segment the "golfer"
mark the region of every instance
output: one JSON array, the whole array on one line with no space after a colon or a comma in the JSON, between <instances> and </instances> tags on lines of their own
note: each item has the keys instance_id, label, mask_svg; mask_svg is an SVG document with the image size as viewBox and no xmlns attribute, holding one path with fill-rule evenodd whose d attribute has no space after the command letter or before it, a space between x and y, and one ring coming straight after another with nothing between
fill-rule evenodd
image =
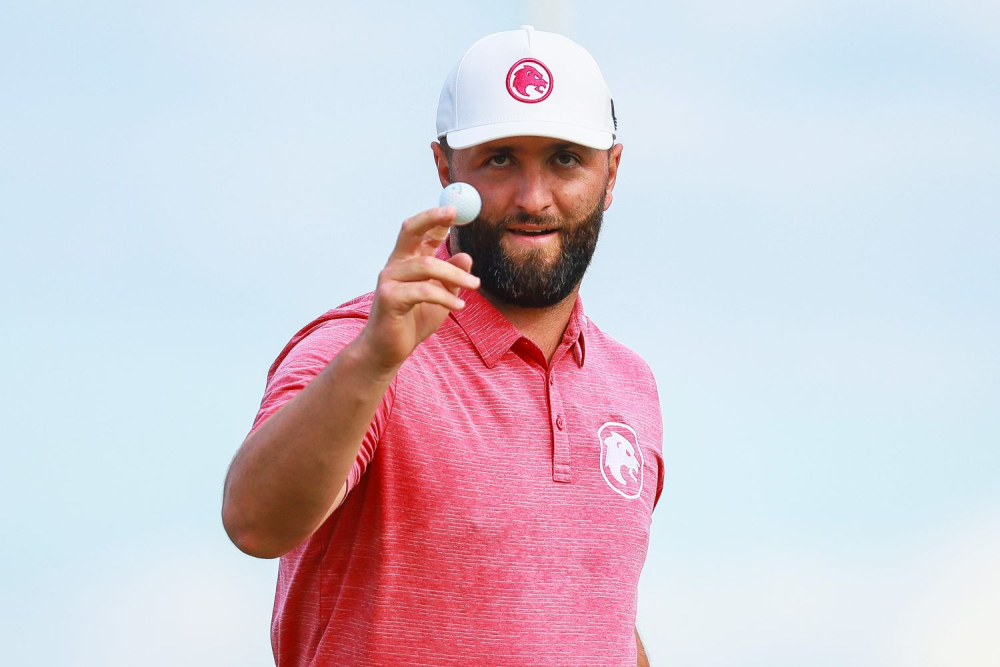
<instances>
[{"instance_id":1,"label":"golfer","mask_svg":"<svg viewBox=\"0 0 1000 667\"><path fill-rule=\"evenodd\" d=\"M647 664L635 627L638 579L646 557L652 513L663 487L662 426L655 381L646 363L586 317L578 292L614 193L622 153L609 89L592 55L567 38L527 27L484 37L469 49L446 79L437 113L437 141L430 145L440 183L470 183L482 195L482 212L471 224L456 226L453 206L428 209L405 220L374 290L326 313L298 331L272 364L257 419L232 462L225 484L223 522L235 545L255 557L281 557L272 625L272 647L278 666L413 665L543 665L621 667Z\"/></svg>"}]
</instances>

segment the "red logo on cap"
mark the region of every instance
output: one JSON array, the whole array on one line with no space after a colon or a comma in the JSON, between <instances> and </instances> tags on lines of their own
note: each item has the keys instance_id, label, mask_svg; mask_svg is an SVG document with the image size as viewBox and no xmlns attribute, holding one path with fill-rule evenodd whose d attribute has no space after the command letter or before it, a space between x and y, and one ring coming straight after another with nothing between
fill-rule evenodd
<instances>
[{"instance_id":1,"label":"red logo on cap","mask_svg":"<svg viewBox=\"0 0 1000 667\"><path fill-rule=\"evenodd\" d=\"M509 69L507 76L507 90L514 99L526 103L536 103L545 100L551 93L553 81L551 73L545 65L536 59L526 58L518 61Z\"/></svg>"}]
</instances>

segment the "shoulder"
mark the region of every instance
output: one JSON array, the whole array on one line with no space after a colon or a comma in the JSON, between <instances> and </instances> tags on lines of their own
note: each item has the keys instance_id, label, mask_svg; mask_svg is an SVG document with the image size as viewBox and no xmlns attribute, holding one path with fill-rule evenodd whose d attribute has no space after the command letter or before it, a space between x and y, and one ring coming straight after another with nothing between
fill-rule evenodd
<instances>
[{"instance_id":1,"label":"shoulder","mask_svg":"<svg viewBox=\"0 0 1000 667\"><path fill-rule=\"evenodd\" d=\"M355 339L367 323L373 298L373 293L368 293L345 303L320 315L301 328L288 342L271 365L268 375L269 381L281 369L286 371L289 367L325 365L348 344Z\"/></svg>"},{"instance_id":2,"label":"shoulder","mask_svg":"<svg viewBox=\"0 0 1000 667\"><path fill-rule=\"evenodd\" d=\"M634 380L641 380L649 383L655 391L655 378L651 369L648 364L639 354L599 328L591 319L587 317L583 343L586 347L586 364L592 363L602 371L625 375Z\"/></svg>"},{"instance_id":3,"label":"shoulder","mask_svg":"<svg viewBox=\"0 0 1000 667\"><path fill-rule=\"evenodd\" d=\"M300 329L286 344L269 368L263 399L251 432L258 427L313 380L339 352L358 336L367 321L371 303L371 295L364 295L317 317Z\"/></svg>"}]
</instances>

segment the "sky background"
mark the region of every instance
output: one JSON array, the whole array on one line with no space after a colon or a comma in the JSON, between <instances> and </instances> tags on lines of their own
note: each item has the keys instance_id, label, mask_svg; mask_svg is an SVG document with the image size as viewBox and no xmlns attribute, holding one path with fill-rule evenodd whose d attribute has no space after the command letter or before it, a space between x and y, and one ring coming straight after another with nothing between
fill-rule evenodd
<instances>
[{"instance_id":1,"label":"sky background","mask_svg":"<svg viewBox=\"0 0 1000 667\"><path fill-rule=\"evenodd\" d=\"M465 48L484 34L528 23L563 32L592 51L612 88L624 150L615 199L582 294L591 319L646 358L658 378L664 418L666 476L640 589L638 623L654 665L697 667L994 667L1000 663L1000 353L1000 4L989 0L462 3L59 2L13 0L0 14L0 329L7 379L0 387L3 430L0 640L6 665L262 666L272 664L268 632L277 563L248 558L229 543L219 520L223 475L256 414L268 366L292 334L316 315L373 287L403 218L435 204L439 190L430 152L440 85Z\"/></svg>"}]
</instances>

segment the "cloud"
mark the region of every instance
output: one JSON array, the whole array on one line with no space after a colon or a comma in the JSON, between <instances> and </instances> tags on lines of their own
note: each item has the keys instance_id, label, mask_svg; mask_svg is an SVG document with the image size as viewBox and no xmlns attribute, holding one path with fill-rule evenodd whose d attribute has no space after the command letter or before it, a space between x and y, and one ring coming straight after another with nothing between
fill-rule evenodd
<instances>
[{"instance_id":1,"label":"cloud","mask_svg":"<svg viewBox=\"0 0 1000 667\"><path fill-rule=\"evenodd\" d=\"M873 546L864 554L806 552L777 547L771 550L731 548L710 554L675 549L659 555L656 568L648 567L640 589L639 626L653 661L690 667L828 665L895 667L990 667L999 663L995 623L1000 614L1000 513L993 513L923 537L917 544L894 541L890 550Z\"/></svg>"},{"instance_id":2,"label":"cloud","mask_svg":"<svg viewBox=\"0 0 1000 667\"><path fill-rule=\"evenodd\" d=\"M904 612L900 618L895 635L898 651L905 658L899 663L917 667L933 667L959 665L965 667L994 666L1000 663L1000 642L997 638L997 627L1000 616L1000 516L990 520L971 521L959 529L941 545L930 546L924 556L925 561L917 577L910 579Z\"/></svg>"},{"instance_id":3,"label":"cloud","mask_svg":"<svg viewBox=\"0 0 1000 667\"><path fill-rule=\"evenodd\" d=\"M109 554L101 574L84 585L67 610L66 626L72 633L73 663L82 667L96 666L195 667L199 665L246 667L273 665L268 636L275 566L273 562L252 561L234 550L229 554L176 544L155 549L148 548L137 552Z\"/></svg>"}]
</instances>

